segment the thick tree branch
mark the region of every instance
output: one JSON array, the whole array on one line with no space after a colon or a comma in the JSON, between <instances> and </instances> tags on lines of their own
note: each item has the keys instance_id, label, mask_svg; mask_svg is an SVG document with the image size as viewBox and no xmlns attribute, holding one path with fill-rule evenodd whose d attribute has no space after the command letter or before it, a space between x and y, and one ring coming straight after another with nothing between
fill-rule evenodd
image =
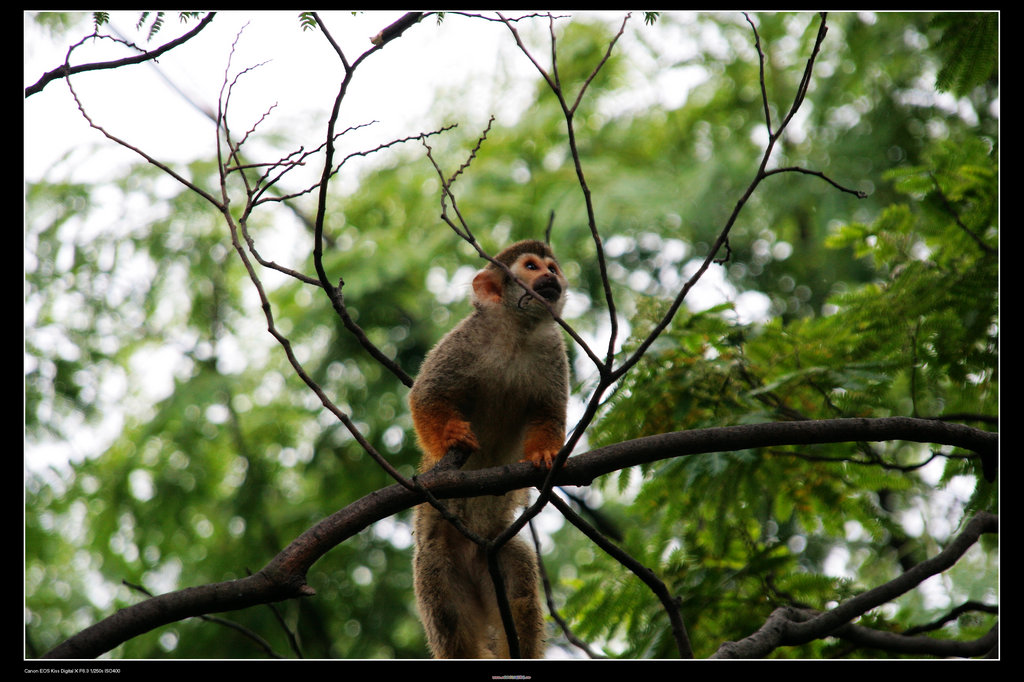
<instances>
[{"instance_id":1,"label":"thick tree branch","mask_svg":"<svg viewBox=\"0 0 1024 682\"><path fill-rule=\"evenodd\" d=\"M309 568L329 550L374 523L424 501L424 495L397 483L366 495L307 530L254 575L237 580L191 588L153 598L122 610L67 640L45 656L51 658L82 658L98 656L135 636L179 619L314 594L305 581ZM994 457L998 444L998 434L962 425L919 419L897 417L878 419L842 419L806 422L786 422L722 427L664 434L622 442L570 458L555 476L556 485L589 485L595 478L629 466L681 456L779 445L862 441L901 440L952 445ZM435 469L416 478L437 499L505 493L515 489L541 485L547 475L526 461L517 464L468 472L452 469ZM851 617L843 610L839 622L829 622L833 630ZM822 615L835 620L834 610Z\"/></svg>"},{"instance_id":2,"label":"thick tree branch","mask_svg":"<svg viewBox=\"0 0 1024 682\"><path fill-rule=\"evenodd\" d=\"M879 649L891 653L910 655L948 657L976 657L988 655L998 644L998 624L993 626L986 634L977 639L968 641L941 639L920 635L915 636L876 630L866 627L848 623L831 634L861 647Z\"/></svg>"}]
</instances>

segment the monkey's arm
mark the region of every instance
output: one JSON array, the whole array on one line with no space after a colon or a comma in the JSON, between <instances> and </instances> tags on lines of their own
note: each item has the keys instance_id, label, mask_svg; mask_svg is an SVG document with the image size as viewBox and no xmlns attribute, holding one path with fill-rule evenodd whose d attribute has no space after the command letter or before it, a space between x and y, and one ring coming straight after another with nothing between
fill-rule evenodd
<instances>
[{"instance_id":1,"label":"monkey's arm","mask_svg":"<svg viewBox=\"0 0 1024 682\"><path fill-rule=\"evenodd\" d=\"M524 460L530 462L536 467L550 468L565 441L567 398L567 385L561 381L562 373L554 373L549 379L550 387L543 394L543 398L530 403L527 412L527 419L524 442Z\"/></svg>"},{"instance_id":2,"label":"monkey's arm","mask_svg":"<svg viewBox=\"0 0 1024 682\"><path fill-rule=\"evenodd\" d=\"M456 401L434 398L427 400L423 399L414 391L410 396L410 405L414 426L421 449L431 465L437 462L451 449L457 449L466 452L476 452L479 448L479 444L471 429L469 422L459 410Z\"/></svg>"}]
</instances>

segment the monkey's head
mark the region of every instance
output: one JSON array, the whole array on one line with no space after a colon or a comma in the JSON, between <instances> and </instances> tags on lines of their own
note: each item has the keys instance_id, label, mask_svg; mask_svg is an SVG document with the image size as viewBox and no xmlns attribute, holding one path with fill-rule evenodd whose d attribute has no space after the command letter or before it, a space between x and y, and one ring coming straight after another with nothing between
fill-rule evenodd
<instances>
[{"instance_id":1,"label":"monkey's head","mask_svg":"<svg viewBox=\"0 0 1024 682\"><path fill-rule=\"evenodd\" d=\"M507 267L510 272L550 303L556 314L560 314L564 304L567 282L551 249L546 243L535 240L527 240L512 244L497 254L494 259ZM547 314L547 307L536 300L501 268L493 263L489 264L475 276L473 283L473 302L478 308L490 304L499 304L533 315Z\"/></svg>"}]
</instances>

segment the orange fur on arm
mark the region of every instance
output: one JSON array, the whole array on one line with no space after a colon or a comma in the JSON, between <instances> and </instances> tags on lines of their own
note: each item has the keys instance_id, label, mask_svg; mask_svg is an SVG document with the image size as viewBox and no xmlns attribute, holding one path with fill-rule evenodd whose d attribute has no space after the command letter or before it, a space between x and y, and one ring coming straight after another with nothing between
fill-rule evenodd
<instances>
[{"instance_id":1,"label":"orange fur on arm","mask_svg":"<svg viewBox=\"0 0 1024 682\"><path fill-rule=\"evenodd\" d=\"M440 402L432 402L425 404L410 404L411 412L418 441L425 457L433 463L438 461L451 449L473 452L479 449L479 445L469 423L454 406Z\"/></svg>"}]
</instances>

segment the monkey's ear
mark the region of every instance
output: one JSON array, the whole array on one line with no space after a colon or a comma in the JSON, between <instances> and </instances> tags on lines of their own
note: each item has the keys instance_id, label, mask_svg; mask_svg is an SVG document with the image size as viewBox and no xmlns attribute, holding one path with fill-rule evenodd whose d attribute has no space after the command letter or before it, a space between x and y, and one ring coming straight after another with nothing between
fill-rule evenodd
<instances>
[{"instance_id":1,"label":"monkey's ear","mask_svg":"<svg viewBox=\"0 0 1024 682\"><path fill-rule=\"evenodd\" d=\"M477 273L473 280L474 300L481 302L499 303L502 299L502 272L490 269L484 269Z\"/></svg>"}]
</instances>

